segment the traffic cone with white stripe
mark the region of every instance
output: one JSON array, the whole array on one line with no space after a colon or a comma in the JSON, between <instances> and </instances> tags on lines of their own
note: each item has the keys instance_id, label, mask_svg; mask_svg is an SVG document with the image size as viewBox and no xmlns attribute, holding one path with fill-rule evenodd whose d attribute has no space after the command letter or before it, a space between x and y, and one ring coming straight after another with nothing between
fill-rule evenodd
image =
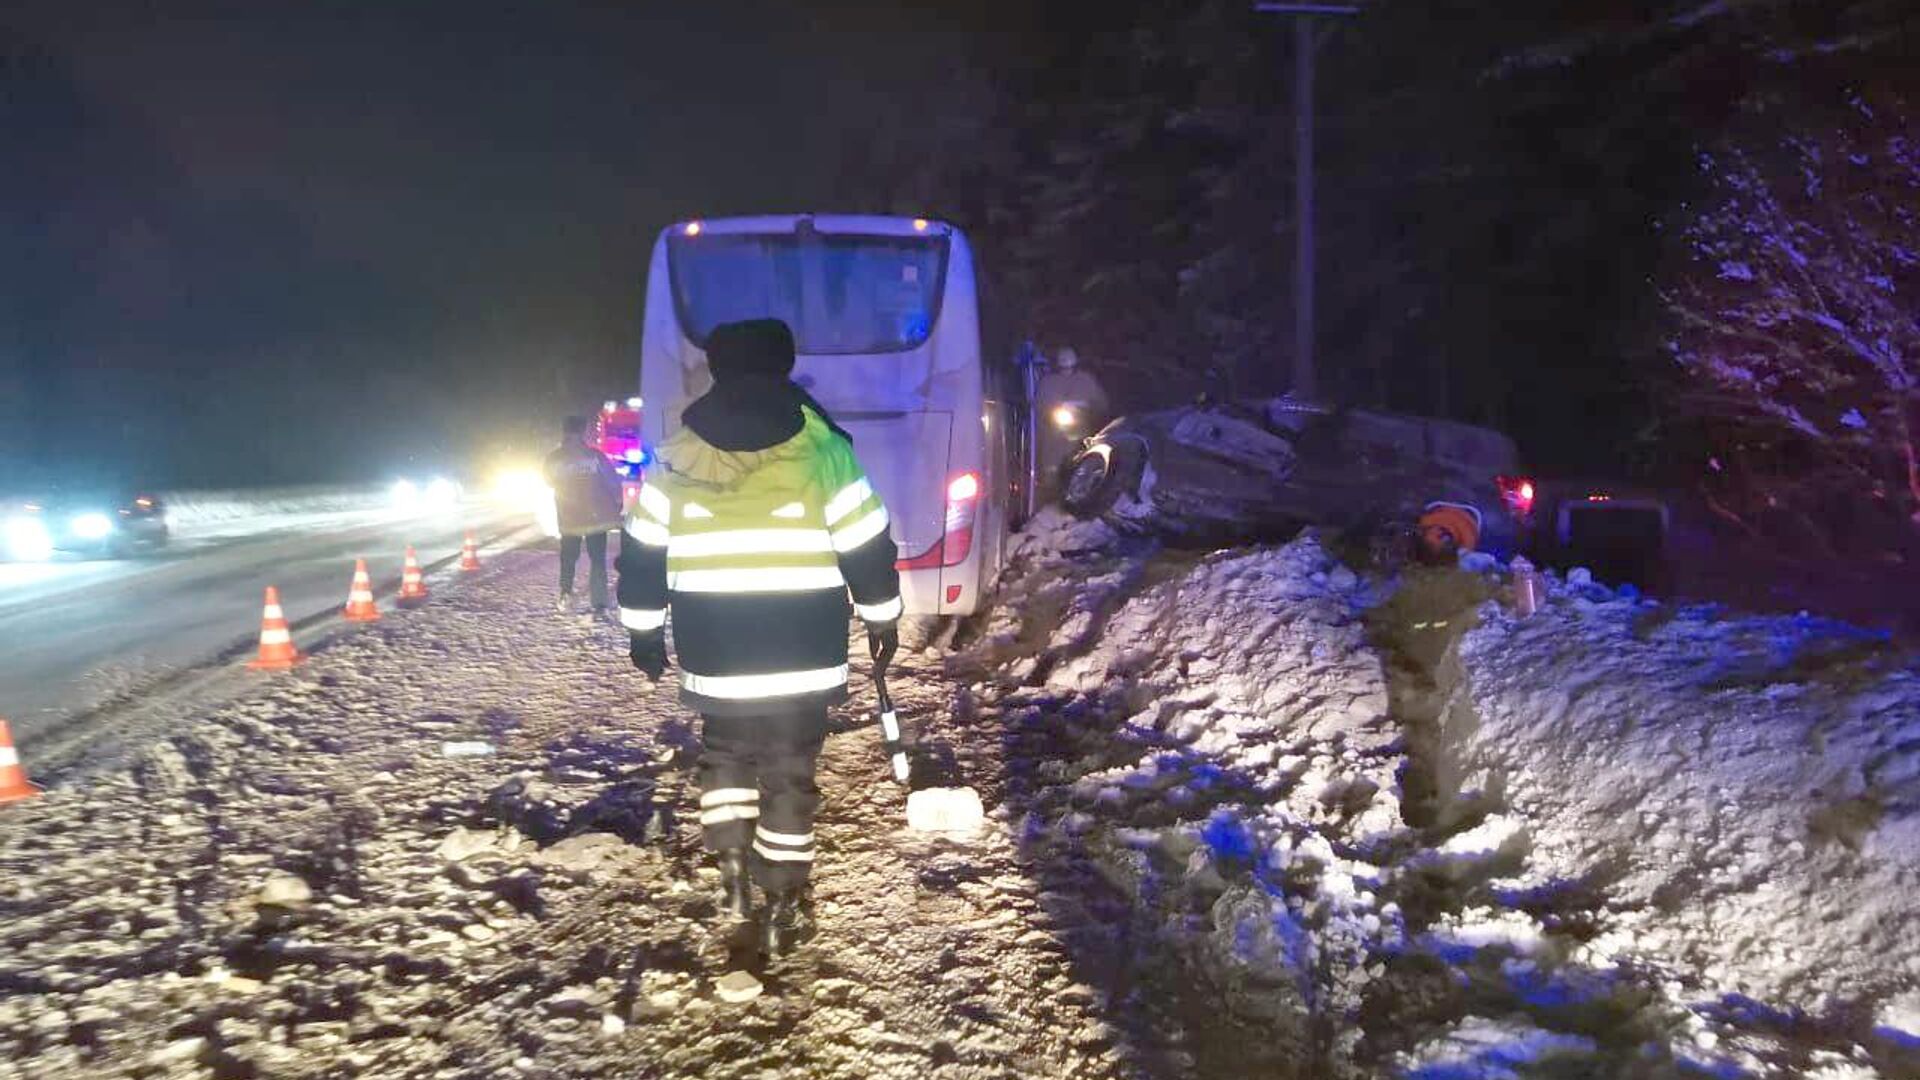
<instances>
[{"instance_id":1,"label":"traffic cone with white stripe","mask_svg":"<svg viewBox=\"0 0 1920 1080\"><path fill-rule=\"evenodd\" d=\"M294 645L276 587L268 586L265 591L264 609L258 656L247 665L254 670L284 670L301 663L305 658Z\"/></svg>"},{"instance_id":2,"label":"traffic cone with white stripe","mask_svg":"<svg viewBox=\"0 0 1920 1080\"><path fill-rule=\"evenodd\" d=\"M408 546L405 553L402 584L396 600L401 607L411 607L425 602L429 596L413 546Z\"/></svg>"},{"instance_id":3,"label":"traffic cone with white stripe","mask_svg":"<svg viewBox=\"0 0 1920 1080\"><path fill-rule=\"evenodd\" d=\"M28 781L13 743L9 727L5 719L0 719L0 804L23 800L41 794L41 789Z\"/></svg>"},{"instance_id":4,"label":"traffic cone with white stripe","mask_svg":"<svg viewBox=\"0 0 1920 1080\"><path fill-rule=\"evenodd\" d=\"M345 620L357 622L370 622L379 620L381 616L374 598L370 576L364 559L357 559L354 573L350 587L349 599L344 610Z\"/></svg>"},{"instance_id":5,"label":"traffic cone with white stripe","mask_svg":"<svg viewBox=\"0 0 1920 1080\"><path fill-rule=\"evenodd\" d=\"M473 572L481 569L481 565L477 551L477 545L473 537L469 534L464 538L459 570L463 572Z\"/></svg>"}]
</instances>

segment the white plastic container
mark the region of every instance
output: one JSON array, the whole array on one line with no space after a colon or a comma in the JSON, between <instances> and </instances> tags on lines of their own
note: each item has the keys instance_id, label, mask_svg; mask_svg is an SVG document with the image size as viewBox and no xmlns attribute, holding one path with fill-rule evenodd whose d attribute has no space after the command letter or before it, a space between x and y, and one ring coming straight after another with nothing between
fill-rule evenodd
<instances>
[{"instance_id":1,"label":"white plastic container","mask_svg":"<svg viewBox=\"0 0 1920 1080\"><path fill-rule=\"evenodd\" d=\"M1514 592L1514 604L1517 614L1524 618L1534 614L1544 601L1544 583L1532 563L1523 556L1517 556L1510 562Z\"/></svg>"}]
</instances>

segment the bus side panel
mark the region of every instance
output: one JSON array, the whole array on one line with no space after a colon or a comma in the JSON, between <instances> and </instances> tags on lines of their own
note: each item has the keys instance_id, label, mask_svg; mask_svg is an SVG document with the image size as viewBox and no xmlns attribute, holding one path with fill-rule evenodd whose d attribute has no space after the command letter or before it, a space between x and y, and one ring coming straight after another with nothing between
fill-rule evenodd
<instances>
[{"instance_id":1,"label":"bus side panel","mask_svg":"<svg viewBox=\"0 0 1920 1080\"><path fill-rule=\"evenodd\" d=\"M944 531L946 479L942 471L950 444L953 419L948 413L928 412L880 419L843 419L838 422L853 437L855 453L887 508L902 560L918 556L940 541Z\"/></svg>"},{"instance_id":2,"label":"bus side panel","mask_svg":"<svg viewBox=\"0 0 1920 1080\"><path fill-rule=\"evenodd\" d=\"M649 264L642 324L640 391L643 401L642 433L648 445L657 446L679 427L684 409L710 386L703 353L687 338L681 328L672 296L667 260L667 243L664 235L656 242Z\"/></svg>"}]
</instances>

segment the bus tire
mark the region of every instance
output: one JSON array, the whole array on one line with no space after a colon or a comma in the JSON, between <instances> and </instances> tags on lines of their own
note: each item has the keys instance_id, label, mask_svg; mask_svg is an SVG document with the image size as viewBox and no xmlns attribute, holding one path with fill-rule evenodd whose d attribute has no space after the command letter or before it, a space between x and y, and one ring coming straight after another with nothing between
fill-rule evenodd
<instances>
[{"instance_id":1,"label":"bus tire","mask_svg":"<svg viewBox=\"0 0 1920 1080\"><path fill-rule=\"evenodd\" d=\"M1140 447L1131 441L1118 441L1089 446L1071 459L1060 474L1061 503L1069 512L1083 519L1097 518L1111 510L1122 494L1135 494L1144 466L1144 456Z\"/></svg>"}]
</instances>

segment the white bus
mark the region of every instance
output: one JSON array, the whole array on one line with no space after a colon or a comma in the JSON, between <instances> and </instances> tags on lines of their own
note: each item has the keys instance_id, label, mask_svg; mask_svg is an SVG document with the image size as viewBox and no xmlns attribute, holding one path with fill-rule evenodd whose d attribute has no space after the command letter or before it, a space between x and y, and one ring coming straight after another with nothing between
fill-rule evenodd
<instances>
[{"instance_id":1,"label":"white bus","mask_svg":"<svg viewBox=\"0 0 1920 1080\"><path fill-rule=\"evenodd\" d=\"M1009 412L996 372L983 358L971 248L958 228L925 219L821 214L748 217L684 222L664 230L652 251L646 291L642 346L643 434L655 446L677 429L684 409L711 385L702 344L715 325L749 318L776 317L793 328L798 354L795 377L854 438L855 450L889 508L908 614L965 615L981 609L1002 565L1010 513Z\"/></svg>"}]
</instances>

